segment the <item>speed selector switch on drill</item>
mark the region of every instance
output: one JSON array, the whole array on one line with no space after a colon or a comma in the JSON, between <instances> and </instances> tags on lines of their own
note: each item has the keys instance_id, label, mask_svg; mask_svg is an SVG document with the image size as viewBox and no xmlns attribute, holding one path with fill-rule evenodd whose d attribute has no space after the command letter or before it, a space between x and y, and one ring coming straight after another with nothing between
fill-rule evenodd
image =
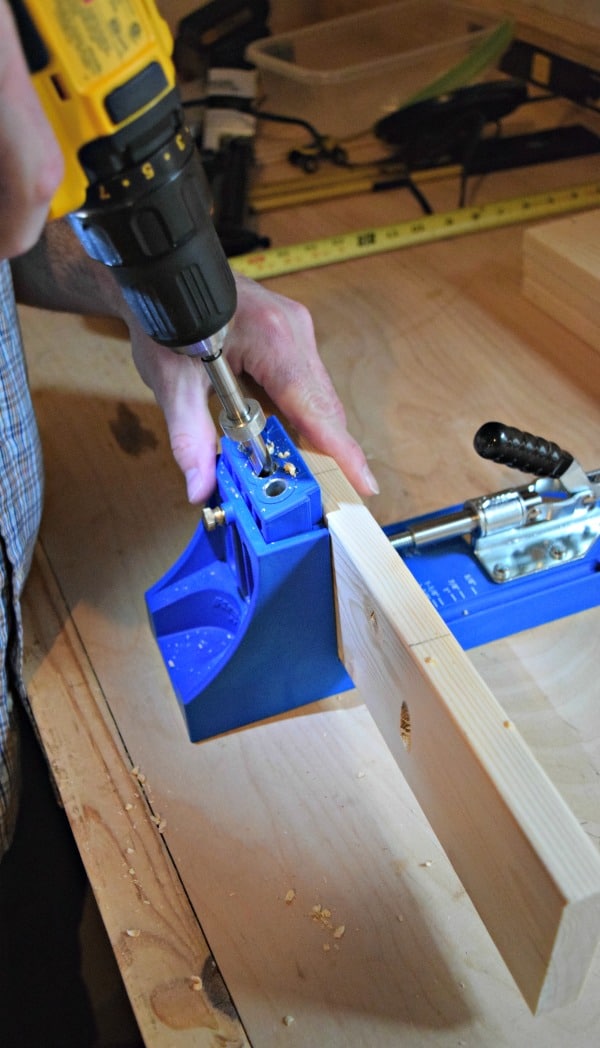
<instances>
[{"instance_id":1,"label":"speed selector switch on drill","mask_svg":"<svg viewBox=\"0 0 600 1048\"><path fill-rule=\"evenodd\" d=\"M10 0L37 93L65 156L65 175L50 208L50 219L66 215L88 255L111 268L127 302L146 332L156 341L177 351L201 357L223 406L220 421L227 435L247 447L255 473L270 473L270 457L261 436L265 421L258 403L245 399L222 353L227 326L236 309L235 281L211 219L209 188L179 100L171 59L172 37L152 0Z\"/></svg>"}]
</instances>

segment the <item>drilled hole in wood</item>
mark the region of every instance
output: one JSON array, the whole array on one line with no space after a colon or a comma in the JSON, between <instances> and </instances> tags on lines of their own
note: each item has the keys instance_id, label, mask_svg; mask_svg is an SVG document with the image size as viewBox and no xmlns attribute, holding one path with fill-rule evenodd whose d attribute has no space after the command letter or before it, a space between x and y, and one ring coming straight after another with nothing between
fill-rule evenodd
<instances>
[{"instance_id":1,"label":"drilled hole in wood","mask_svg":"<svg viewBox=\"0 0 600 1048\"><path fill-rule=\"evenodd\" d=\"M400 732L402 741L406 750L410 751L412 739L411 738L411 725L409 708L404 700L401 707Z\"/></svg>"}]
</instances>

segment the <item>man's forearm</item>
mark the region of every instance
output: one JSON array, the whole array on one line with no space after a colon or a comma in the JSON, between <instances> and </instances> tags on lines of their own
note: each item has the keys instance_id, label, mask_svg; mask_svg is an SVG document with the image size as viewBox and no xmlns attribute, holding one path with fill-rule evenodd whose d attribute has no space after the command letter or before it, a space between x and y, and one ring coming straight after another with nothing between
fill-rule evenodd
<instances>
[{"instance_id":1,"label":"man's forearm","mask_svg":"<svg viewBox=\"0 0 600 1048\"><path fill-rule=\"evenodd\" d=\"M50 310L88 315L120 317L128 322L132 318L116 281L109 268L88 257L66 220L49 223L37 244L27 253L11 261L15 293L18 302Z\"/></svg>"}]
</instances>

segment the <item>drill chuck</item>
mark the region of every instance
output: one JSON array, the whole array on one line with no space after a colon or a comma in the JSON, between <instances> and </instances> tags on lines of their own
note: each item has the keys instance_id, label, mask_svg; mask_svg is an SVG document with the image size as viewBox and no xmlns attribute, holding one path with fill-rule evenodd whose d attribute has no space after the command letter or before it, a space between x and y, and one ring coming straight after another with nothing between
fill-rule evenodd
<instances>
[{"instance_id":1,"label":"drill chuck","mask_svg":"<svg viewBox=\"0 0 600 1048\"><path fill-rule=\"evenodd\" d=\"M118 133L90 143L80 151L80 158L89 180L85 202L69 218L88 255L111 267L127 302L146 332L156 341L176 350L208 338L226 326L236 310L236 295L234 279L211 219L209 188L192 138L182 119L177 93L173 91L154 108Z\"/></svg>"}]
</instances>

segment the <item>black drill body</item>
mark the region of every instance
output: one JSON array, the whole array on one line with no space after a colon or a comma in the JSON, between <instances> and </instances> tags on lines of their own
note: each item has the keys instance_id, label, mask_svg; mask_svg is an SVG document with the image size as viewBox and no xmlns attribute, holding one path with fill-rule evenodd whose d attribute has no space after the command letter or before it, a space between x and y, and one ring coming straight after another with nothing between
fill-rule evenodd
<instances>
[{"instance_id":1,"label":"black drill body","mask_svg":"<svg viewBox=\"0 0 600 1048\"><path fill-rule=\"evenodd\" d=\"M83 147L79 157L90 183L84 205L70 215L73 228L89 256L111 267L129 305L146 332L156 341L174 349L185 349L222 331L231 319L237 304L234 278L212 222L210 207L210 192L193 139L185 125L176 89L172 91L154 108L116 134Z\"/></svg>"}]
</instances>

